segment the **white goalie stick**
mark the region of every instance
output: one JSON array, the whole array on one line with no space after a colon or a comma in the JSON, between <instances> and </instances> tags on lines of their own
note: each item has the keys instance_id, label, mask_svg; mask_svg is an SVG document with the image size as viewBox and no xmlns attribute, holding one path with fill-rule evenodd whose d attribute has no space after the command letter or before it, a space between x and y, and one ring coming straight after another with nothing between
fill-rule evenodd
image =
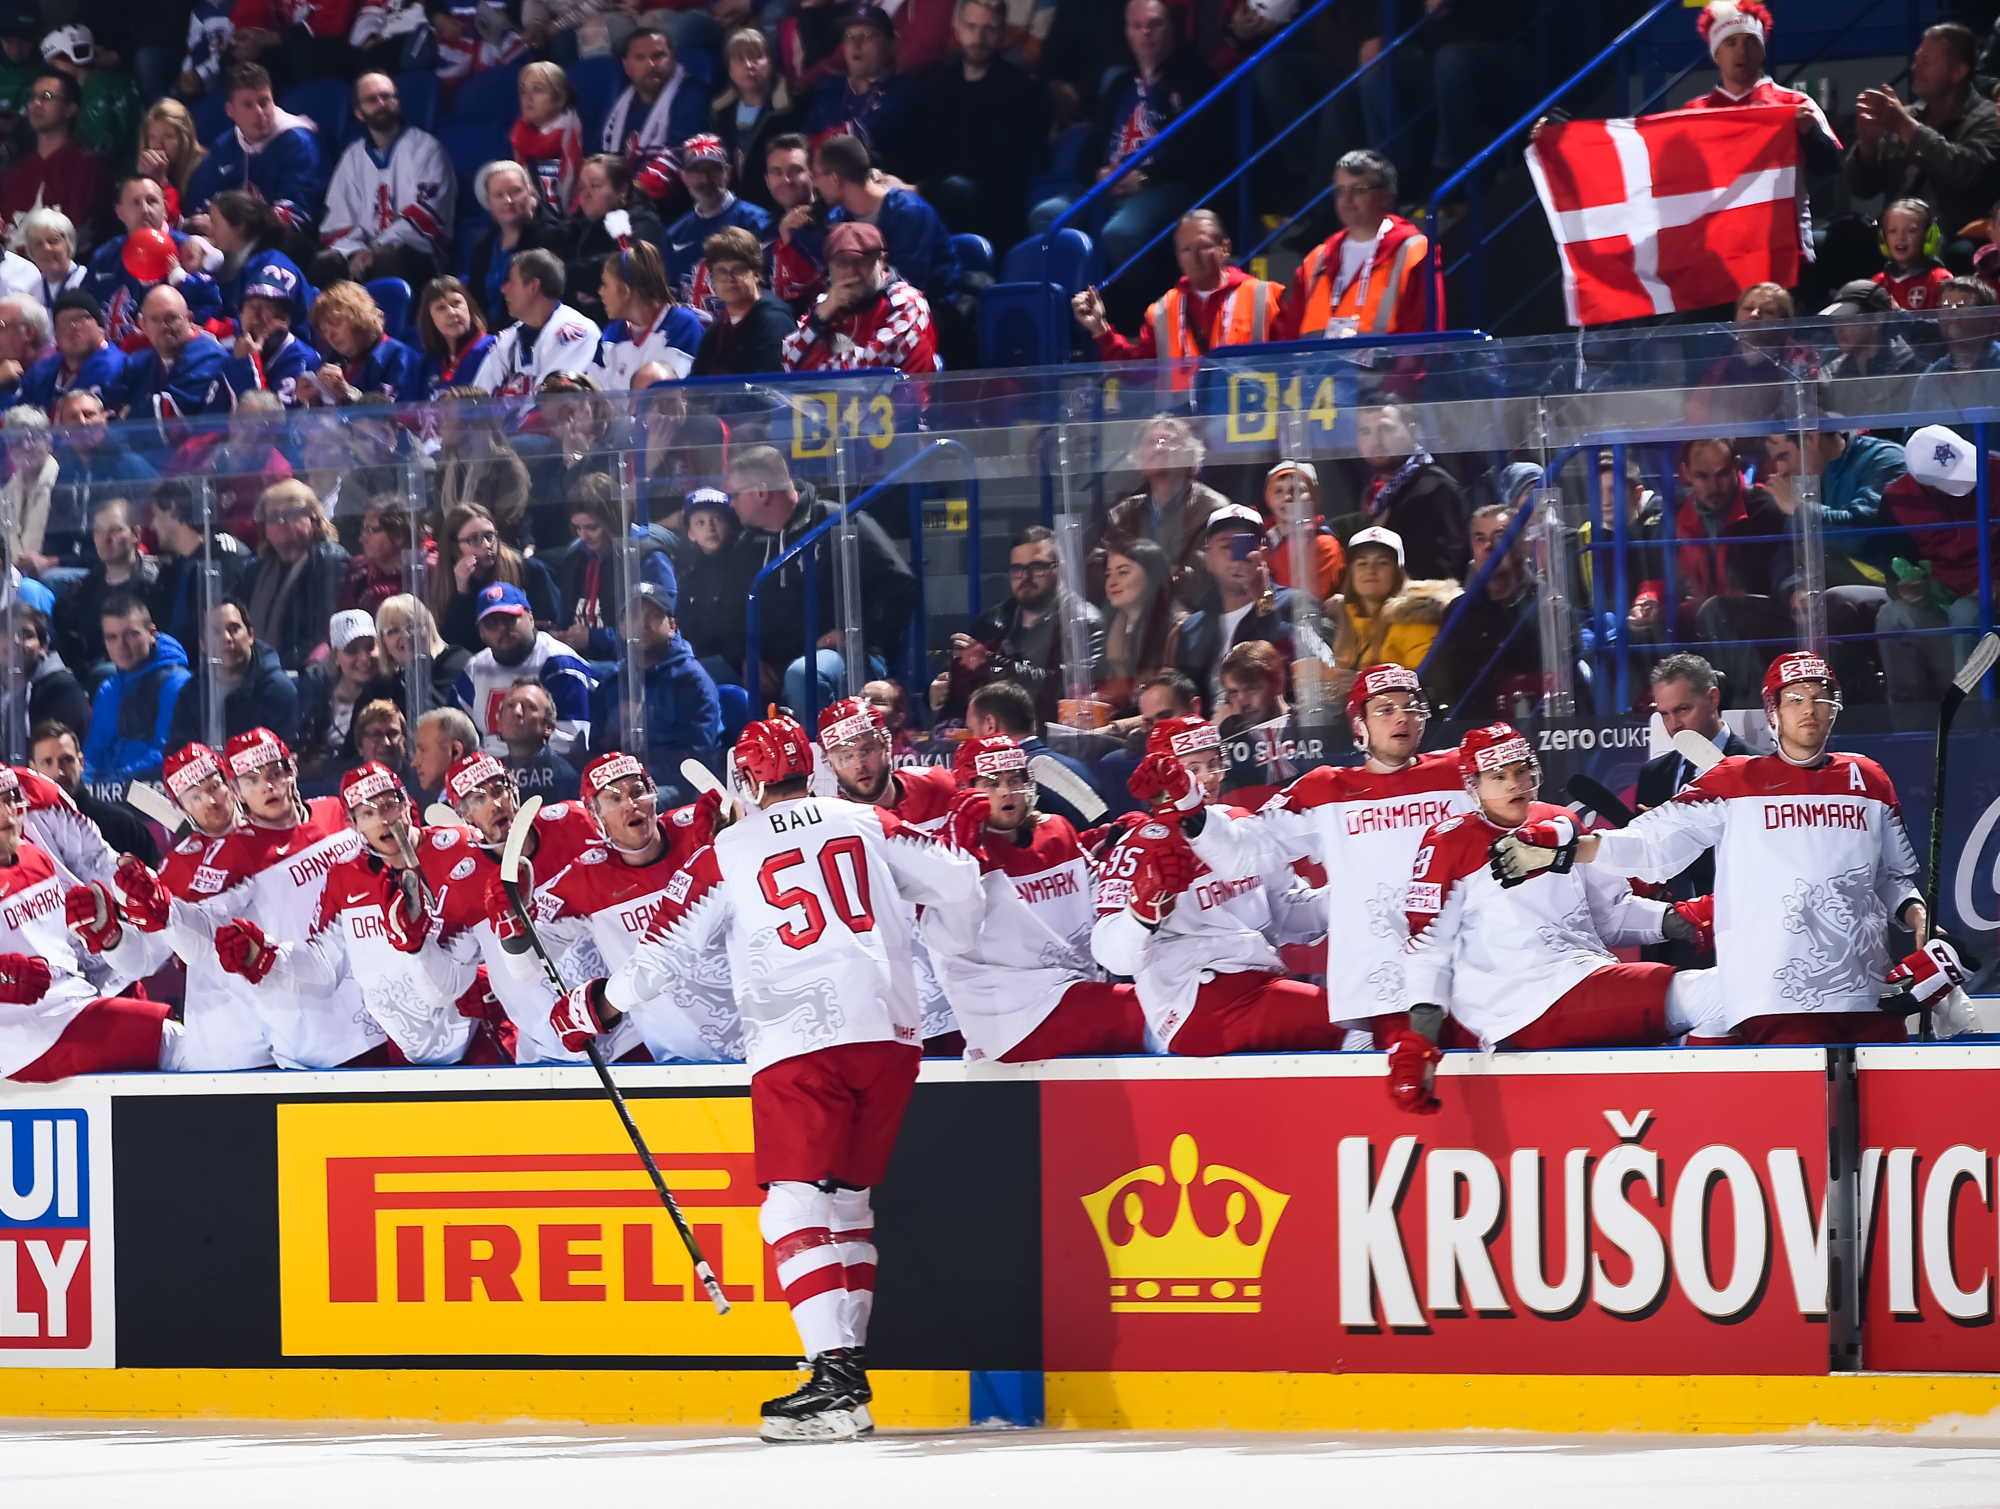
<instances>
[{"instance_id":1,"label":"white goalie stick","mask_svg":"<svg viewBox=\"0 0 2000 1509\"><path fill-rule=\"evenodd\" d=\"M699 792L715 791L722 797L724 815L733 822L740 813L740 806L735 796L715 774L697 760L691 757L682 762L680 769L683 778Z\"/></svg>"},{"instance_id":2,"label":"white goalie stick","mask_svg":"<svg viewBox=\"0 0 2000 1509\"><path fill-rule=\"evenodd\" d=\"M731 1308L687 1221L668 1186L609 1069L595 1038L586 1041L586 1052L689 1255L696 1273L719 1314L728 1314ZM523 936L541 961L552 987L560 995L568 993L556 965L537 934L532 917L532 898L522 889L523 849L543 802L537 795L523 803L510 828L502 854L500 872L503 889Z\"/></svg>"},{"instance_id":3,"label":"white goalie stick","mask_svg":"<svg viewBox=\"0 0 2000 1509\"><path fill-rule=\"evenodd\" d=\"M1714 742L1691 729L1684 729L1674 735L1671 742L1674 749L1693 765L1698 775L1704 774L1722 761L1724 756Z\"/></svg>"},{"instance_id":4,"label":"white goalie stick","mask_svg":"<svg viewBox=\"0 0 2000 1509\"><path fill-rule=\"evenodd\" d=\"M1935 753L1932 809L1930 819L1928 880L1924 901L1928 932L1937 934L1943 863L1943 837L1948 743L1951 727L1960 706L2000 659L2000 634L1988 633L1981 639L1940 699ZM1929 1041L1934 1037L1932 1012L1928 1004L1921 1013L1920 1040Z\"/></svg>"},{"instance_id":5,"label":"white goalie stick","mask_svg":"<svg viewBox=\"0 0 2000 1509\"><path fill-rule=\"evenodd\" d=\"M127 804L165 829L170 836L189 822L186 815L175 801L157 789L140 781L133 781L127 787L124 799Z\"/></svg>"}]
</instances>

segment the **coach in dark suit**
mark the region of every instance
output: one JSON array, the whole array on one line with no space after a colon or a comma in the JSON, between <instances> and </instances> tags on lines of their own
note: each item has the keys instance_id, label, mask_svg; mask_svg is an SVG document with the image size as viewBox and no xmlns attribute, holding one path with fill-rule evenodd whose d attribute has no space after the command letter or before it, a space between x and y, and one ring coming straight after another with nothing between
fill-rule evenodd
<instances>
[{"instance_id":1,"label":"coach in dark suit","mask_svg":"<svg viewBox=\"0 0 2000 1509\"><path fill-rule=\"evenodd\" d=\"M1656 710L1660 712L1668 737L1687 729L1716 744L1724 756L1750 755L1751 749L1723 724L1720 710L1722 691L1716 670L1700 655L1681 653L1664 658L1651 669L1651 686ZM1668 802L1699 773L1677 749L1643 764L1636 783L1635 802L1641 812ZM1679 901L1713 893L1715 880L1714 852L1710 849L1666 883L1671 900ZM1642 948L1642 958L1683 968L1707 968L1715 965L1714 953L1697 953L1691 943L1672 940Z\"/></svg>"}]
</instances>

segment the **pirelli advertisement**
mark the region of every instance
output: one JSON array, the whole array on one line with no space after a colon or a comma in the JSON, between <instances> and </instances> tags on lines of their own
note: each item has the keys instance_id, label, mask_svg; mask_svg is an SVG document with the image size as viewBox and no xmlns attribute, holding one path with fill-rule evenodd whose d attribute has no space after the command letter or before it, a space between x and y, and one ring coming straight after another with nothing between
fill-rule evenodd
<instances>
[{"instance_id":1,"label":"pirelli advertisement","mask_svg":"<svg viewBox=\"0 0 2000 1509\"><path fill-rule=\"evenodd\" d=\"M1828 1068L1820 1049L1453 1057L1435 1116L1405 1117L1387 1103L1376 1060L1063 1063L1040 1075L933 1065L917 1088L876 1213L880 1261L870 1359L882 1368L990 1371L1824 1375L1840 1297L1827 1196ZM760 1236L747 1087L741 1071L632 1071L631 1106L734 1305L714 1313L609 1104L563 1071L525 1088L507 1071L339 1075L337 1094L260 1094L244 1079L93 1081L87 1095L54 1087L0 1098L0 1367L271 1368L742 1368L786 1365L799 1347ZM2000 1372L1993 1330L2000 1263L2000 1046L1860 1049L1857 1194L1864 1363L1895 1371Z\"/></svg>"}]
</instances>

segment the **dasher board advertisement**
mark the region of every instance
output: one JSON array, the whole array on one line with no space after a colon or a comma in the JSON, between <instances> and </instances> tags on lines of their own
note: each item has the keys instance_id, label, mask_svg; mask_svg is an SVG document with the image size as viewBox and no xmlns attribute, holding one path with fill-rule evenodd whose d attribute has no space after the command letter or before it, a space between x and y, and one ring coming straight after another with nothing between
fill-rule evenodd
<instances>
[{"instance_id":1,"label":"dasher board advertisement","mask_svg":"<svg viewBox=\"0 0 2000 1509\"><path fill-rule=\"evenodd\" d=\"M1373 1063L1322 1077L1053 1080L1043 1084L1044 1364L1051 1371L1130 1370L1611 1374L1815 1374L1827 1371L1825 1053L1810 1049L1649 1055L1648 1072L1628 1072L1638 1055L1574 1053L1451 1062L1439 1082L1440 1114L1417 1118L1394 1109Z\"/></svg>"},{"instance_id":2,"label":"dasher board advertisement","mask_svg":"<svg viewBox=\"0 0 2000 1509\"><path fill-rule=\"evenodd\" d=\"M115 1357L115 1296L111 1108L106 1096L8 1087L0 1092L0 1367L111 1367Z\"/></svg>"}]
</instances>

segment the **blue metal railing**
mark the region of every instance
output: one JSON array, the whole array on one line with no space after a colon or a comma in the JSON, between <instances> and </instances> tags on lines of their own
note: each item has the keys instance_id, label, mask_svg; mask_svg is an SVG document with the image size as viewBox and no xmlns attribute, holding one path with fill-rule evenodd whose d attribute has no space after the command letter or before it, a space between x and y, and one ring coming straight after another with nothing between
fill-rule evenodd
<instances>
[{"instance_id":1,"label":"blue metal railing","mask_svg":"<svg viewBox=\"0 0 2000 1509\"><path fill-rule=\"evenodd\" d=\"M768 579L808 551L802 574L806 707L797 711L808 730L818 726L818 680L813 671L818 639L818 590L817 551L820 541L838 527L843 517L861 512L913 470L943 452L954 451L968 462L968 573L976 580L980 567L980 548L976 531L979 514L979 483L972 453L959 441L937 438L851 501L844 510L838 508L760 569L746 591L745 685L756 699L761 682L761 597ZM911 489L912 568L917 582L907 640L911 668L923 667L928 623L922 562L922 493ZM928 681L917 669L910 672L906 690L914 696Z\"/></svg>"}]
</instances>

